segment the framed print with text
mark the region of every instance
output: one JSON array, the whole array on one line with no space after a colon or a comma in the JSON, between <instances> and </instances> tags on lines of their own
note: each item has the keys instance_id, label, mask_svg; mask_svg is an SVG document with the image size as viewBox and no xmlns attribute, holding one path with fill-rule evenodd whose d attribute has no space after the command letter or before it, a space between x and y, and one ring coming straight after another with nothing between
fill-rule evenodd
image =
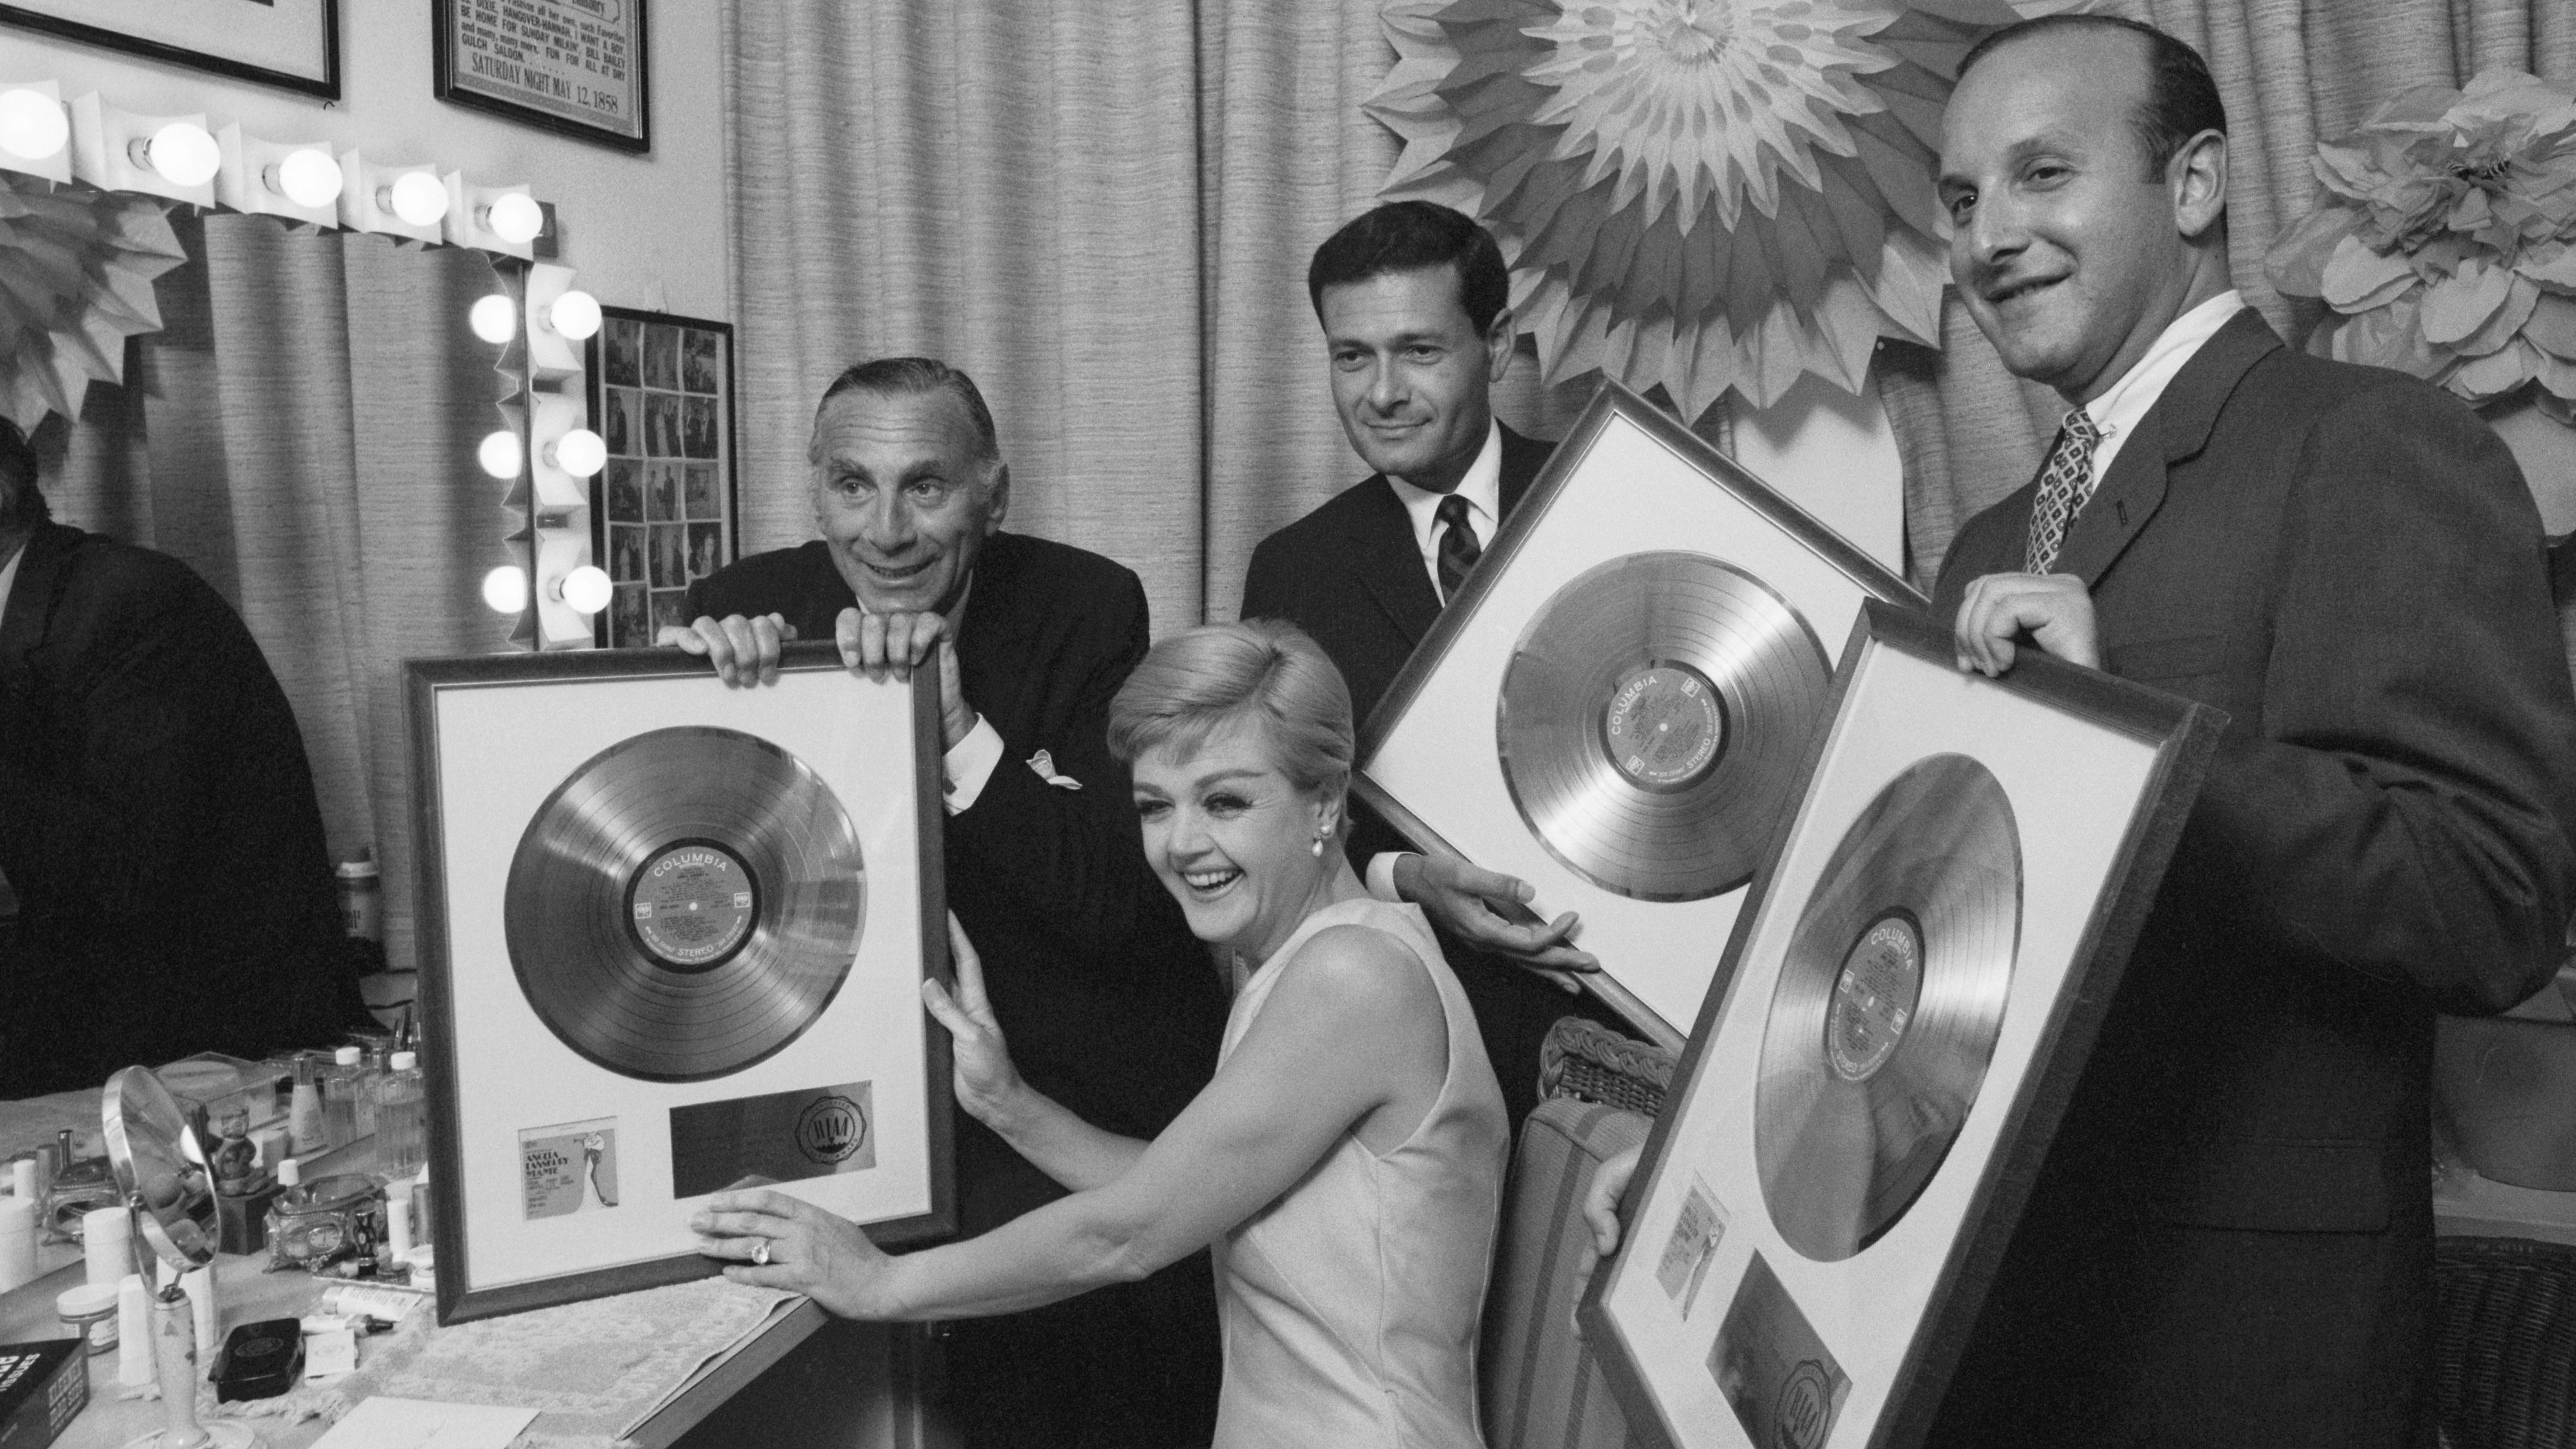
<instances>
[{"instance_id":1,"label":"framed print with text","mask_svg":"<svg viewBox=\"0 0 2576 1449\"><path fill-rule=\"evenodd\" d=\"M602 325L587 344L591 424L606 444L607 461L591 482L594 557L612 578L611 605L594 618L595 642L607 649L650 646L663 625L688 623L685 606L687 586L738 557L732 326L726 323L604 306Z\"/></svg>"},{"instance_id":2,"label":"framed print with text","mask_svg":"<svg viewBox=\"0 0 2576 1449\"><path fill-rule=\"evenodd\" d=\"M888 1246L942 1237L954 1230L949 1039L921 1007L922 981L949 977L941 850L940 731L936 669L900 682L851 674L828 642L789 645L775 685L728 690L703 660L674 651L522 653L405 663L414 759L418 939L427 1044L440 1322L490 1316L715 1274L685 1219L715 1191L766 1185L855 1221Z\"/></svg>"},{"instance_id":3,"label":"framed print with text","mask_svg":"<svg viewBox=\"0 0 2576 1449\"><path fill-rule=\"evenodd\" d=\"M1583 920L1577 943L1602 963L1583 982L1652 1039L1677 1050L1708 986L1747 885L1793 805L1798 766L1826 721L1833 648L1871 598L1924 607L1914 588L1640 396L1606 382L1363 725L1356 793L1410 839L1533 883L1539 920L1573 909Z\"/></svg>"},{"instance_id":4,"label":"framed print with text","mask_svg":"<svg viewBox=\"0 0 2576 1449\"><path fill-rule=\"evenodd\" d=\"M1626 1241L1596 1276L1578 1315L1635 1432L1680 1449L1911 1449L1927 1430L2144 920L2225 721L2220 711L2027 650L1999 680L1959 669L1949 633L1912 611L1872 601L1840 658L1829 722L1799 773L1794 816L1753 883L1623 1205Z\"/></svg>"},{"instance_id":5,"label":"framed print with text","mask_svg":"<svg viewBox=\"0 0 2576 1449\"><path fill-rule=\"evenodd\" d=\"M339 99L338 0L155 0L7 0L0 4L0 23L41 31L203 71L256 82L328 100Z\"/></svg>"},{"instance_id":6,"label":"framed print with text","mask_svg":"<svg viewBox=\"0 0 2576 1449\"><path fill-rule=\"evenodd\" d=\"M650 150L646 0L433 0L435 95L440 99L611 148L640 153Z\"/></svg>"}]
</instances>

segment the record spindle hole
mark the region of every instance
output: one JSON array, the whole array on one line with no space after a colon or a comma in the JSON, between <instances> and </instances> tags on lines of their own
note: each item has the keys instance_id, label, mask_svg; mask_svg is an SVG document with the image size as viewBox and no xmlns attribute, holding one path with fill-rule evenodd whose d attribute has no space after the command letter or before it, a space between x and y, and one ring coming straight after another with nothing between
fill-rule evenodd
<instances>
[{"instance_id":1,"label":"record spindle hole","mask_svg":"<svg viewBox=\"0 0 2576 1449\"><path fill-rule=\"evenodd\" d=\"M1868 1081L1893 1055L1915 1013L1923 978L1923 930L1912 911L1900 908L1881 915L1854 942L1835 981L1827 1013L1823 1047L1834 1070L1847 1081Z\"/></svg>"},{"instance_id":2,"label":"record spindle hole","mask_svg":"<svg viewBox=\"0 0 2576 1449\"><path fill-rule=\"evenodd\" d=\"M1612 764L1629 782L1649 791L1664 792L1690 788L1710 772L1725 744L1728 733L1719 693L1705 676L1685 662L1655 660L1621 678L1602 712L1602 742Z\"/></svg>"},{"instance_id":3,"label":"record spindle hole","mask_svg":"<svg viewBox=\"0 0 2576 1449\"><path fill-rule=\"evenodd\" d=\"M682 839L655 851L634 874L625 893L628 927L637 946L662 965L683 972L709 971L729 960L749 937L758 915L758 878L738 855L712 839Z\"/></svg>"}]
</instances>

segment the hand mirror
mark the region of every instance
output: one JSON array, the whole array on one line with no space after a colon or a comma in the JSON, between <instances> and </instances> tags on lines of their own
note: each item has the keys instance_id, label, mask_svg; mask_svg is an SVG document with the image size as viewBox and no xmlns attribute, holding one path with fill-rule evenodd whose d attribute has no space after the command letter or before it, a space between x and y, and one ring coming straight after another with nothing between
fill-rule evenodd
<instances>
[{"instance_id":1,"label":"hand mirror","mask_svg":"<svg viewBox=\"0 0 2576 1449\"><path fill-rule=\"evenodd\" d=\"M197 1347L190 1306L179 1275L212 1263L217 1239L217 1206L205 1152L189 1120L164 1082L149 1067L131 1066L112 1075L102 1093L102 1124L111 1170L143 1240L170 1270L153 1306L156 1370L166 1411L167 1427L130 1441L126 1449L244 1449L255 1441L249 1427L227 1419L201 1428L196 1417ZM149 1283L154 1276L138 1249L136 1266Z\"/></svg>"},{"instance_id":2,"label":"hand mirror","mask_svg":"<svg viewBox=\"0 0 2576 1449\"><path fill-rule=\"evenodd\" d=\"M210 1263L217 1239L217 1206L205 1154L183 1109L161 1079L150 1068L135 1066L118 1071L107 1083L102 1100L102 1122L108 1157L121 1195L135 1211L137 1228L159 1258L179 1273Z\"/></svg>"}]
</instances>

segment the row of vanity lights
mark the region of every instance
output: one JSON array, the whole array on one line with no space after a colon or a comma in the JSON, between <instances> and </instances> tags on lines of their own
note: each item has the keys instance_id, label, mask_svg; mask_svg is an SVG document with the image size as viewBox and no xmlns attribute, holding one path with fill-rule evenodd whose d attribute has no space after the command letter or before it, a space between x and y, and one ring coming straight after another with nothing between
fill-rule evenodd
<instances>
[{"instance_id":1,"label":"row of vanity lights","mask_svg":"<svg viewBox=\"0 0 2576 1449\"><path fill-rule=\"evenodd\" d=\"M394 165L367 159L357 147L335 154L323 143L278 143L245 134L237 124L210 131L204 114L151 117L107 105L93 91L64 102L58 84L50 81L0 82L0 167L62 183L77 181L106 191L145 193L202 206L278 216L315 225L390 234L426 243L461 245L527 260L546 221L528 186L484 186L432 164Z\"/></svg>"},{"instance_id":2,"label":"row of vanity lights","mask_svg":"<svg viewBox=\"0 0 2576 1449\"><path fill-rule=\"evenodd\" d=\"M399 166L369 161L354 147L335 157L325 145L277 143L246 135L237 124L210 132L203 115L146 116L107 105L93 92L64 101L56 82L0 82L0 169L117 192L138 192L202 206L468 247L529 261L546 216L526 186L479 186L431 164ZM582 372L579 348L602 324L601 308L592 295L570 287L568 269L537 265L528 285L528 422L543 465L530 500L532 517L586 506L587 498L549 497L552 473L580 488L605 465L606 441L581 423L582 403L561 397L561 385ZM587 560L586 536L574 547L540 537L533 552L546 579L544 600L586 618L609 605L610 576ZM527 473L527 449L514 422L489 434L478 447L478 462L494 479L517 484ZM468 325L481 340L503 347L519 337L520 306L510 295L495 292L474 303ZM527 568L505 564L488 574L481 589L485 602L498 612L520 614L532 601ZM567 620L539 630L543 647L558 647L588 632ZM556 392L537 394L539 379L556 384Z\"/></svg>"}]
</instances>

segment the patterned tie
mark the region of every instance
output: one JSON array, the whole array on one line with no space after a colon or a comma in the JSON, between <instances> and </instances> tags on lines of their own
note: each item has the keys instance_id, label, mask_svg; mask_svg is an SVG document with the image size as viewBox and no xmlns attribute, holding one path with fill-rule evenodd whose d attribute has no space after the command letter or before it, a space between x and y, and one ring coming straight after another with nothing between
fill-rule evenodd
<instances>
[{"instance_id":1,"label":"patterned tie","mask_svg":"<svg viewBox=\"0 0 2576 1449\"><path fill-rule=\"evenodd\" d=\"M2091 459L2100 432L2080 405L2066 414L2046 461L2029 522L2027 572L2045 575L2054 564L2069 527L2094 489Z\"/></svg>"},{"instance_id":2,"label":"patterned tie","mask_svg":"<svg viewBox=\"0 0 2576 1449\"><path fill-rule=\"evenodd\" d=\"M1437 546L1437 569L1443 603L1454 597L1482 553L1470 521L1469 503L1454 492L1441 500L1436 509L1436 520L1442 527Z\"/></svg>"}]
</instances>

